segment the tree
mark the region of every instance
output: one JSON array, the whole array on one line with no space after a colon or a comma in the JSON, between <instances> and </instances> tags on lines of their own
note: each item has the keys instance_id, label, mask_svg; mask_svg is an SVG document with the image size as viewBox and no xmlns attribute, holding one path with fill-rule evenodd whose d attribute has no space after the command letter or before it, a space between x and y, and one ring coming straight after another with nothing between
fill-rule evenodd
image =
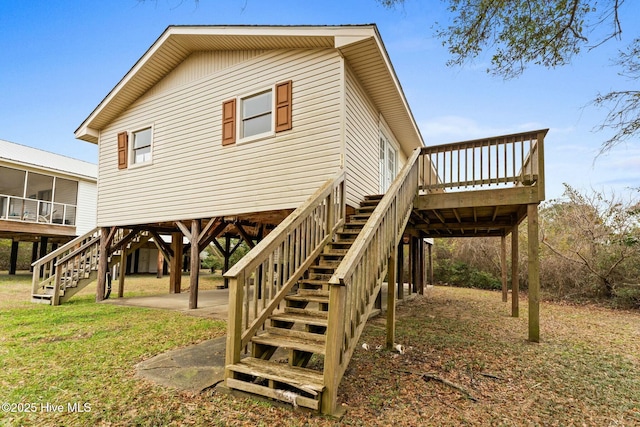
<instances>
[{"instance_id":1,"label":"tree","mask_svg":"<svg viewBox=\"0 0 640 427\"><path fill-rule=\"evenodd\" d=\"M623 200L615 196L593 191L589 194L582 194L565 183L565 191L562 200L551 200L541 213L541 230L543 234L542 242L553 255L566 262L564 265L555 263L556 269L561 270L557 276L569 276L583 287L590 288L595 294L609 298L616 296L619 289L629 283L638 283L640 279L640 270L637 263L640 258L640 211L636 200ZM558 286L556 278L550 286Z\"/></svg>"},{"instance_id":2,"label":"tree","mask_svg":"<svg viewBox=\"0 0 640 427\"><path fill-rule=\"evenodd\" d=\"M625 0L444 0L452 17L446 26L436 25L436 34L447 48L451 55L448 65L461 65L476 58L484 51L491 53L491 64L487 72L508 79L520 76L530 64L535 64L550 68L566 65L585 50L589 51L612 39L621 40L622 22L619 12ZM618 144L640 134L640 90L622 90L597 95L593 102L596 106L609 108L609 112L600 128L612 128L616 134L601 145L601 152L607 151ZM634 81L640 79L640 37L635 37L626 50L621 51L615 63L623 69L620 74ZM405 0L376 0L384 6L391 7L403 4Z\"/></svg>"}]
</instances>

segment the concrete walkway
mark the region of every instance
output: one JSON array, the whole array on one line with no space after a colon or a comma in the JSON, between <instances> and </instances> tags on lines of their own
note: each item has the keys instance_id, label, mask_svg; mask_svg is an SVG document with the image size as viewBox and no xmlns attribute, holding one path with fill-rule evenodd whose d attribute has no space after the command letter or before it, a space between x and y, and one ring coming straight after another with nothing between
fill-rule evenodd
<instances>
[{"instance_id":1,"label":"concrete walkway","mask_svg":"<svg viewBox=\"0 0 640 427\"><path fill-rule=\"evenodd\" d=\"M146 296L123 298L116 298L112 297L102 303L130 306L173 310L182 312L189 315L212 318L226 321L228 317L228 307L229 289L218 289L214 290L201 290L198 294L198 309L189 309L189 291L178 294L166 294L151 296Z\"/></svg>"}]
</instances>

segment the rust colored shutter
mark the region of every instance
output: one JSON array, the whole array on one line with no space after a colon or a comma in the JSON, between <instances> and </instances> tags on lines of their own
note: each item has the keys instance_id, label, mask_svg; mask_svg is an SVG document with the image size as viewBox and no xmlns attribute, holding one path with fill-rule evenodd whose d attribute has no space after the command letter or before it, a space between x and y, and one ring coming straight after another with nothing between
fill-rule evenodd
<instances>
[{"instance_id":1,"label":"rust colored shutter","mask_svg":"<svg viewBox=\"0 0 640 427\"><path fill-rule=\"evenodd\" d=\"M276 98L275 131L278 132L292 129L292 80L275 85L276 87Z\"/></svg>"},{"instance_id":2,"label":"rust colored shutter","mask_svg":"<svg viewBox=\"0 0 640 427\"><path fill-rule=\"evenodd\" d=\"M236 142L236 100L232 99L223 103L222 110L222 146L233 144Z\"/></svg>"},{"instance_id":3,"label":"rust colored shutter","mask_svg":"<svg viewBox=\"0 0 640 427\"><path fill-rule=\"evenodd\" d=\"M128 165L127 157L128 149L128 132L119 132L118 135L118 169L126 169Z\"/></svg>"}]
</instances>

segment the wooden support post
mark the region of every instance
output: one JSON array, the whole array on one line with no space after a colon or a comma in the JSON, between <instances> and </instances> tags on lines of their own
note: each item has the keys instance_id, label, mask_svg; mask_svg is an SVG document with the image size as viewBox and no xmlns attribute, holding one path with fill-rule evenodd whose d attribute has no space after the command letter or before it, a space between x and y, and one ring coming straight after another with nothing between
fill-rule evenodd
<instances>
[{"instance_id":1,"label":"wooden support post","mask_svg":"<svg viewBox=\"0 0 640 427\"><path fill-rule=\"evenodd\" d=\"M16 273L17 267L17 263L19 247L19 241L13 240L12 240L10 256L9 275L15 275Z\"/></svg>"},{"instance_id":2,"label":"wooden support post","mask_svg":"<svg viewBox=\"0 0 640 427\"><path fill-rule=\"evenodd\" d=\"M96 292L96 303L104 300L106 280L106 276L108 272L108 255L109 257L108 248L108 238L110 230L110 227L100 227L100 240L98 264L98 272Z\"/></svg>"},{"instance_id":3,"label":"wooden support post","mask_svg":"<svg viewBox=\"0 0 640 427\"><path fill-rule=\"evenodd\" d=\"M48 237L44 236L43 235L40 239L39 252L39 258L43 258L47 253L48 241ZM44 266L43 264L40 268L39 277L42 278L44 277Z\"/></svg>"},{"instance_id":4,"label":"wooden support post","mask_svg":"<svg viewBox=\"0 0 640 427\"><path fill-rule=\"evenodd\" d=\"M157 272L156 277L158 278L162 278L163 276L164 257L161 250L158 249L157 264Z\"/></svg>"},{"instance_id":5,"label":"wooden support post","mask_svg":"<svg viewBox=\"0 0 640 427\"><path fill-rule=\"evenodd\" d=\"M511 278L512 300L512 317L519 317L519 259L518 226L516 225L512 228L511 237Z\"/></svg>"},{"instance_id":6,"label":"wooden support post","mask_svg":"<svg viewBox=\"0 0 640 427\"><path fill-rule=\"evenodd\" d=\"M501 235L501 248L500 257L501 273L502 295L502 301L506 303L508 299L507 278L507 272L506 249L506 235Z\"/></svg>"},{"instance_id":7,"label":"wooden support post","mask_svg":"<svg viewBox=\"0 0 640 427\"><path fill-rule=\"evenodd\" d=\"M32 243L32 247L31 264L38 260L38 242L36 241ZM33 267L34 266L30 265L30 272L33 272Z\"/></svg>"},{"instance_id":8,"label":"wooden support post","mask_svg":"<svg viewBox=\"0 0 640 427\"><path fill-rule=\"evenodd\" d=\"M200 268L199 247L198 241L200 232L200 220L192 220L191 229L190 273L190 290L189 309L197 309L198 297L199 273Z\"/></svg>"},{"instance_id":9,"label":"wooden support post","mask_svg":"<svg viewBox=\"0 0 640 427\"><path fill-rule=\"evenodd\" d=\"M539 342L540 337L539 312L539 306L540 298L539 293L540 289L539 254L539 243L538 204L530 204L527 206L528 226L528 294L529 316L529 341L535 342Z\"/></svg>"},{"instance_id":10,"label":"wooden support post","mask_svg":"<svg viewBox=\"0 0 640 427\"><path fill-rule=\"evenodd\" d=\"M411 237L411 242L412 264L412 278L411 283L409 289L409 294L417 292L418 288L420 266L419 255L419 239L415 237Z\"/></svg>"},{"instance_id":11,"label":"wooden support post","mask_svg":"<svg viewBox=\"0 0 640 427\"><path fill-rule=\"evenodd\" d=\"M396 284L397 261L396 257L397 251L395 247L391 252L391 255L389 259L388 272L388 282L386 328L386 347L390 350L394 348L395 340L395 314L396 302L395 297L396 293L394 288Z\"/></svg>"},{"instance_id":12,"label":"wooden support post","mask_svg":"<svg viewBox=\"0 0 640 427\"><path fill-rule=\"evenodd\" d=\"M425 279L425 247L426 243L425 243L423 238L419 238L419 276L418 291L420 295L424 295Z\"/></svg>"},{"instance_id":13,"label":"wooden support post","mask_svg":"<svg viewBox=\"0 0 640 427\"><path fill-rule=\"evenodd\" d=\"M405 278L404 263L405 259L404 250L404 243L401 237L397 250L397 279L398 285L397 292L397 296L399 300L404 299L404 284ZM411 259L409 256L409 271L411 271Z\"/></svg>"},{"instance_id":14,"label":"wooden support post","mask_svg":"<svg viewBox=\"0 0 640 427\"><path fill-rule=\"evenodd\" d=\"M229 262L231 254L230 253L230 243L231 238L229 234L225 234L225 245L223 254L224 256L224 264L222 273L223 275L228 271L229 267ZM229 279L225 277L224 280L224 288L228 288L229 286Z\"/></svg>"},{"instance_id":15,"label":"wooden support post","mask_svg":"<svg viewBox=\"0 0 640 427\"><path fill-rule=\"evenodd\" d=\"M118 298L122 298L124 294L124 289L126 272L127 268L127 249L125 245L121 249L121 258L119 267L118 288Z\"/></svg>"},{"instance_id":16,"label":"wooden support post","mask_svg":"<svg viewBox=\"0 0 640 427\"><path fill-rule=\"evenodd\" d=\"M179 232L174 232L172 235L172 242L173 258L170 259L170 293L181 293L181 288L182 262L183 256L183 235Z\"/></svg>"},{"instance_id":17,"label":"wooden support post","mask_svg":"<svg viewBox=\"0 0 640 427\"><path fill-rule=\"evenodd\" d=\"M433 244L428 244L428 255L429 259L428 270L428 275L429 285L433 286L434 284L433 262L433 255L432 250Z\"/></svg>"}]
</instances>

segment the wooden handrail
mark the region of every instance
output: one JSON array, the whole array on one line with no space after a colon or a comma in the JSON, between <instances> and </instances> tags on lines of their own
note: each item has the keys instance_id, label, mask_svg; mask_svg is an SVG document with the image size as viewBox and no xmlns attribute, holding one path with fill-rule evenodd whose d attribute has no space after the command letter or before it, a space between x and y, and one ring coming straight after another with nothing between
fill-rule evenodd
<instances>
[{"instance_id":1,"label":"wooden handrail","mask_svg":"<svg viewBox=\"0 0 640 427\"><path fill-rule=\"evenodd\" d=\"M338 387L360 336L388 268L390 255L395 251L410 216L415 198L418 192L418 182L420 178L420 166L418 161L422 151L418 148L412 154L375 209L329 281L330 288L328 322L323 375L324 375L325 395L322 400L323 412L332 414L336 400Z\"/></svg>"},{"instance_id":2,"label":"wooden handrail","mask_svg":"<svg viewBox=\"0 0 640 427\"><path fill-rule=\"evenodd\" d=\"M329 282L331 285L345 285L345 278L349 276L362 257L363 249L370 243L384 216L390 207L400 188L402 186L412 170L416 165L417 160L422 152L417 148L408 160L374 211L361 232L358 236L345 256L343 261L336 270Z\"/></svg>"},{"instance_id":3,"label":"wooden handrail","mask_svg":"<svg viewBox=\"0 0 640 427\"><path fill-rule=\"evenodd\" d=\"M240 353L250 340L264 324L269 315L276 310L285 297L320 253L326 244L345 222L345 171L340 171L334 178L326 182L298 208L293 212L224 275L230 280L229 299L229 316L226 353L226 365L237 363L240 359Z\"/></svg>"},{"instance_id":4,"label":"wooden handrail","mask_svg":"<svg viewBox=\"0 0 640 427\"><path fill-rule=\"evenodd\" d=\"M421 190L431 191L444 189L461 190L469 188L489 188L526 185L530 186L543 185L543 141L548 129L513 134L426 147L422 148L422 175Z\"/></svg>"},{"instance_id":5,"label":"wooden handrail","mask_svg":"<svg viewBox=\"0 0 640 427\"><path fill-rule=\"evenodd\" d=\"M254 268L266 259L268 253L272 250L283 240L286 233L301 223L305 216L327 196L334 187L336 182L344 181L345 171L340 171L333 179L329 180L312 195L308 198L306 202L295 210L249 252L244 256L230 269L223 276L230 279L236 277L243 270L250 270Z\"/></svg>"},{"instance_id":6,"label":"wooden handrail","mask_svg":"<svg viewBox=\"0 0 640 427\"><path fill-rule=\"evenodd\" d=\"M64 253L71 248L72 248L77 244L90 237L92 234L97 233L98 229L97 227L81 236L75 238L64 245L60 247L48 254L44 257L37 260L31 264L34 268L45 263L54 259Z\"/></svg>"},{"instance_id":7,"label":"wooden handrail","mask_svg":"<svg viewBox=\"0 0 640 427\"><path fill-rule=\"evenodd\" d=\"M82 252L91 246L99 242L100 240L100 235L89 240L73 251L56 261L55 266L61 265Z\"/></svg>"}]
</instances>

